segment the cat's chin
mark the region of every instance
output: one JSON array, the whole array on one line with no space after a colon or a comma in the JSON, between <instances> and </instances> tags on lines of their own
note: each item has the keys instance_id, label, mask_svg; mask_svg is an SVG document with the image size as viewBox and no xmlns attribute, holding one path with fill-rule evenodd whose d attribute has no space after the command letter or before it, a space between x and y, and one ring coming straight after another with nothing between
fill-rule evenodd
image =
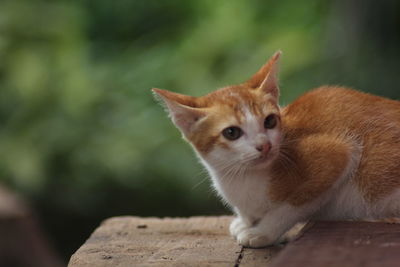
<instances>
[{"instance_id":1,"label":"cat's chin","mask_svg":"<svg viewBox=\"0 0 400 267\"><path fill-rule=\"evenodd\" d=\"M274 158L275 158L274 155L270 154L269 154L265 156L261 156L252 161L252 169L257 170L264 169L268 168L271 164Z\"/></svg>"}]
</instances>

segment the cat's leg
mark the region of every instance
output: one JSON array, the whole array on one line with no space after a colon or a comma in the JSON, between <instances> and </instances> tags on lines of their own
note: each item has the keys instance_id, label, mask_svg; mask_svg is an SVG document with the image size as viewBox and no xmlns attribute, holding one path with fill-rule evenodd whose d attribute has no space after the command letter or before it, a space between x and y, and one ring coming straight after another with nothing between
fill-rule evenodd
<instances>
[{"instance_id":1,"label":"cat's leg","mask_svg":"<svg viewBox=\"0 0 400 267\"><path fill-rule=\"evenodd\" d=\"M300 208L292 206L288 204L283 204L278 207L271 210L266 214L261 219L255 226L242 229L237 235L237 239L240 244L247 247L251 247L255 248L262 247L274 244L279 238L297 223L307 218L311 212L310 211L310 207L304 208Z\"/></svg>"},{"instance_id":2,"label":"cat's leg","mask_svg":"<svg viewBox=\"0 0 400 267\"><path fill-rule=\"evenodd\" d=\"M242 217L238 216L232 220L232 221L229 228L230 232L231 235L236 238L238 234L244 230L245 229L251 227L251 225L247 223L246 222Z\"/></svg>"},{"instance_id":3,"label":"cat's leg","mask_svg":"<svg viewBox=\"0 0 400 267\"><path fill-rule=\"evenodd\" d=\"M253 224L250 218L247 217L240 213L240 212L236 207L234 210L236 214L236 216L232 221L229 228L230 232L231 235L235 238L237 238L237 235L244 230L251 227Z\"/></svg>"}]
</instances>

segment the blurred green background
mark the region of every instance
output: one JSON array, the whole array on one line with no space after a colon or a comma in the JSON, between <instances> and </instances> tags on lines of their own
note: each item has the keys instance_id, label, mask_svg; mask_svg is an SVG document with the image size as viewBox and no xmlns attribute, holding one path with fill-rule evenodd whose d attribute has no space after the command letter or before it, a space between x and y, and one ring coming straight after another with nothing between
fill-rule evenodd
<instances>
[{"instance_id":1,"label":"blurred green background","mask_svg":"<svg viewBox=\"0 0 400 267\"><path fill-rule=\"evenodd\" d=\"M399 1L326 1L320 0L298 1L270 1L254 0L221 1L203 0L199 1L71 0L36 1L32 0L1 0L0 7L0 182L24 196L37 214L53 244L66 261L104 218L119 215L155 216L181 216L228 213L210 189L207 175L198 163L189 146L182 141L178 132L152 97L150 89L156 87L198 96L220 87L245 81L279 48L283 51L281 70L282 106L306 91L323 84L339 84L394 98L399 98L400 26Z\"/></svg>"}]
</instances>

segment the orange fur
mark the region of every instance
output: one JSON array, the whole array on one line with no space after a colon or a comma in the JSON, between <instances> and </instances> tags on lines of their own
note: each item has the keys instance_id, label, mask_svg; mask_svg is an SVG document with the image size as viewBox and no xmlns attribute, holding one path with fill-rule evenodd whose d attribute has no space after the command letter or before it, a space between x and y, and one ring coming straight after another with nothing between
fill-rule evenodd
<instances>
[{"instance_id":1,"label":"orange fur","mask_svg":"<svg viewBox=\"0 0 400 267\"><path fill-rule=\"evenodd\" d=\"M360 142L362 146L362 154L358 168L353 178L363 193L364 197L371 202L376 202L400 187L400 102L379 97L344 88L334 87L323 87L306 94L282 110L282 114L284 125L284 130L289 140L304 138L317 134L325 134L337 138L347 133L351 135L353 142ZM333 153L325 153L324 157L334 158ZM310 164L315 164L319 158L314 158ZM320 167L325 168L326 164ZM313 145L318 146L317 142Z\"/></svg>"},{"instance_id":2,"label":"orange fur","mask_svg":"<svg viewBox=\"0 0 400 267\"><path fill-rule=\"evenodd\" d=\"M290 146L281 148L285 152L281 153L281 157L276 160L273 169L273 173L269 190L269 194L272 200L277 201L285 201L296 206L302 205L309 201L313 200L332 187L343 171L350 160L351 145L329 135L319 134L312 134L300 139L294 139Z\"/></svg>"}]
</instances>

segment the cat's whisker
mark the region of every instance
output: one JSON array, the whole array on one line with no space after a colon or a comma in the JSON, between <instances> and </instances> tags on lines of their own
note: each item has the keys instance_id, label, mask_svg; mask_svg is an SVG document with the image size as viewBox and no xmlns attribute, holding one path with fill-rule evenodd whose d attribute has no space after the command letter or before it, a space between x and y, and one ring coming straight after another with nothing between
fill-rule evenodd
<instances>
[{"instance_id":1,"label":"cat's whisker","mask_svg":"<svg viewBox=\"0 0 400 267\"><path fill-rule=\"evenodd\" d=\"M230 163L232 164L223 164L219 166L213 167L217 169L215 170L219 170L218 171L223 173L226 172L232 168L237 166L239 164L233 163L234 164Z\"/></svg>"},{"instance_id":2,"label":"cat's whisker","mask_svg":"<svg viewBox=\"0 0 400 267\"><path fill-rule=\"evenodd\" d=\"M192 188L192 190L194 189L206 181L210 177L209 174L208 170L203 166L199 171L194 177L194 179L198 180L198 178L200 178L200 182L196 183Z\"/></svg>"},{"instance_id":3,"label":"cat's whisker","mask_svg":"<svg viewBox=\"0 0 400 267\"><path fill-rule=\"evenodd\" d=\"M196 189L196 188L202 184L210 178L207 176L205 177L199 182L194 185L191 189L192 190Z\"/></svg>"},{"instance_id":4,"label":"cat's whisker","mask_svg":"<svg viewBox=\"0 0 400 267\"><path fill-rule=\"evenodd\" d=\"M247 163L248 164L243 164L245 165L241 167L240 172L238 175L239 178L240 176L240 179L244 178L244 177L246 174L247 173L249 164Z\"/></svg>"},{"instance_id":5,"label":"cat's whisker","mask_svg":"<svg viewBox=\"0 0 400 267\"><path fill-rule=\"evenodd\" d=\"M229 177L228 182L230 183L234 181L232 180L243 179L247 172L250 165L249 163L242 163L241 165L234 167L230 173L227 173L227 177L229 174Z\"/></svg>"},{"instance_id":6,"label":"cat's whisker","mask_svg":"<svg viewBox=\"0 0 400 267\"><path fill-rule=\"evenodd\" d=\"M229 169L227 169L221 178L221 180L223 179L227 180L228 183L230 183L233 179L237 177L237 173L242 169L242 165L240 164L241 165L236 164L232 164Z\"/></svg>"},{"instance_id":7,"label":"cat's whisker","mask_svg":"<svg viewBox=\"0 0 400 267\"><path fill-rule=\"evenodd\" d=\"M225 171L224 170L233 166L240 167L243 163L241 162L243 162L241 159L240 161L226 162L222 162L219 164L213 164L213 167L221 171Z\"/></svg>"}]
</instances>

